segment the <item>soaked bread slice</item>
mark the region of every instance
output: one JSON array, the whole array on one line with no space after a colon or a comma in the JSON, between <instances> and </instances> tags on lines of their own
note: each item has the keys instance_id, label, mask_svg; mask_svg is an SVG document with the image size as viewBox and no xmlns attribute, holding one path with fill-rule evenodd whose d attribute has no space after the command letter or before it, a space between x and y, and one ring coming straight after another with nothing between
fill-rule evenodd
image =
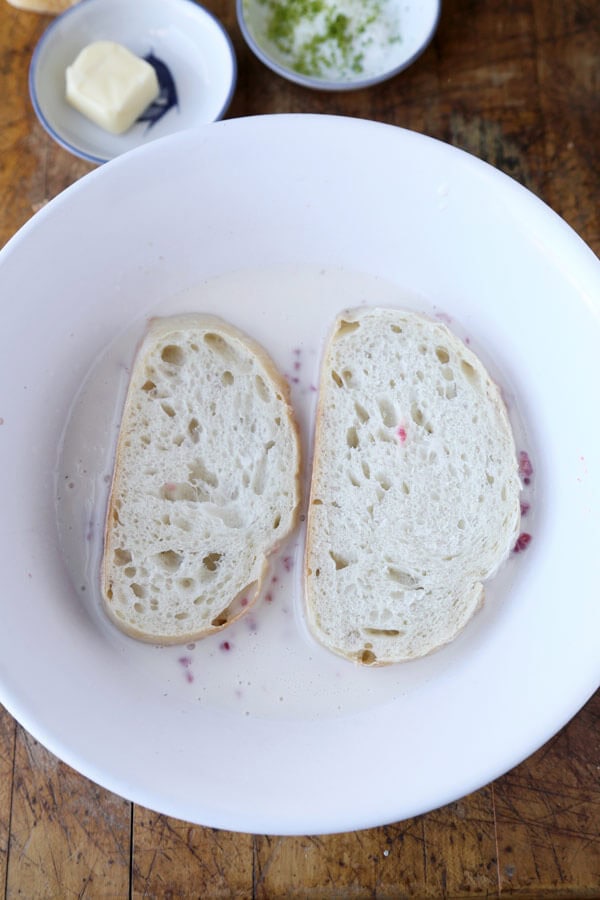
<instances>
[{"instance_id":1,"label":"soaked bread slice","mask_svg":"<svg viewBox=\"0 0 600 900\"><path fill-rule=\"evenodd\" d=\"M116 624L132 636L155 643L187 642L219 630L240 616L257 597L269 557L295 526L299 498L300 449L297 428L289 401L287 385L262 347L218 318L204 315L185 315L152 320L134 363L120 430L106 524L101 581L105 609Z\"/></svg>"},{"instance_id":2,"label":"soaked bread slice","mask_svg":"<svg viewBox=\"0 0 600 900\"><path fill-rule=\"evenodd\" d=\"M500 393L477 356L440 322L409 312L365 307L345 314L337 320L322 363L306 546L306 601L309 626L318 640L333 652L366 664L384 664L421 657L453 639L471 618L483 599L483 581L492 577L515 543L520 520L518 467L512 431Z\"/></svg>"}]
</instances>

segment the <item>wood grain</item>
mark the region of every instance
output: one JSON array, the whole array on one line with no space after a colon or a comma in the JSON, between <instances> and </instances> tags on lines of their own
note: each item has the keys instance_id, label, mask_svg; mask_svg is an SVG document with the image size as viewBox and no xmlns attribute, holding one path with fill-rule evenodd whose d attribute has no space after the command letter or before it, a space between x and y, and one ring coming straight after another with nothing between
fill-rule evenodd
<instances>
[{"instance_id":1,"label":"wood grain","mask_svg":"<svg viewBox=\"0 0 600 900\"><path fill-rule=\"evenodd\" d=\"M46 897L112 896L125 897L129 893L130 864L131 804L84 779L46 750L21 728L17 735L10 826L10 843L5 896Z\"/></svg>"},{"instance_id":2,"label":"wood grain","mask_svg":"<svg viewBox=\"0 0 600 900\"><path fill-rule=\"evenodd\" d=\"M500 884L505 894L516 883L522 891L536 897L542 889L554 891L557 896L598 897L600 892L600 697L597 693L576 719L526 762L495 782L494 787L500 861L499 870Z\"/></svg>"},{"instance_id":3,"label":"wood grain","mask_svg":"<svg viewBox=\"0 0 600 900\"><path fill-rule=\"evenodd\" d=\"M6 881L11 821L11 807L15 745L16 723L0 705L0 891L4 888Z\"/></svg>"},{"instance_id":4,"label":"wood grain","mask_svg":"<svg viewBox=\"0 0 600 900\"><path fill-rule=\"evenodd\" d=\"M0 889L7 897L292 898L454 898L513 897L541 900L600 898L600 691L550 742L505 775L459 801L411 820L349 834L289 837L237 834L185 823L126 802L78 775L37 743L0 706ZM228 117L286 112L352 115L413 129L458 146L492 164L540 196L570 223L595 252L600 252L600 116L600 3L590 0L444 0L437 34L424 55L402 75L372 90L342 94L307 91L270 73L245 47L231 0L207 0L205 5L222 20L232 37L238 58L238 84ZM0 0L0 243L4 244L39 207L95 167L69 155L50 140L35 118L28 96L27 75L32 49L51 19L18 11Z\"/></svg>"},{"instance_id":5,"label":"wood grain","mask_svg":"<svg viewBox=\"0 0 600 900\"><path fill-rule=\"evenodd\" d=\"M177 897L245 898L253 896L253 874L254 852L252 836L192 825L136 806L133 823L133 845L132 896L136 898Z\"/></svg>"}]
</instances>

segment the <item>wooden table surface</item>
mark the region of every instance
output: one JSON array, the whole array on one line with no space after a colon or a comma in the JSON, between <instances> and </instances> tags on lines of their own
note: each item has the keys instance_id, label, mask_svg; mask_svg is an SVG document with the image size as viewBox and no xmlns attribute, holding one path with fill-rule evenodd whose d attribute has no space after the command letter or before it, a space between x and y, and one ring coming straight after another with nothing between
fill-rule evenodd
<instances>
[{"instance_id":1,"label":"wooden table surface","mask_svg":"<svg viewBox=\"0 0 600 900\"><path fill-rule=\"evenodd\" d=\"M272 897L331 898L471 897L600 898L600 691L556 737L516 768L475 793L434 812L380 828L331 836L282 837L237 834L191 825L132 804L94 785L49 754L0 707L0 885L9 897ZM346 94L313 93L285 82L263 67L246 48L236 23L233 0L210 0L205 4L224 22L234 42L239 62L238 86L228 117L281 112L338 113L401 125L454 144L492 163L536 193L568 221L597 254L600 250L600 5L599 0L445 0L437 36L424 55L407 71L379 88ZM28 98L27 75L31 54L50 18L17 10L0 0L0 212L1 245L43 204L92 168L54 144L38 124Z\"/></svg>"}]
</instances>

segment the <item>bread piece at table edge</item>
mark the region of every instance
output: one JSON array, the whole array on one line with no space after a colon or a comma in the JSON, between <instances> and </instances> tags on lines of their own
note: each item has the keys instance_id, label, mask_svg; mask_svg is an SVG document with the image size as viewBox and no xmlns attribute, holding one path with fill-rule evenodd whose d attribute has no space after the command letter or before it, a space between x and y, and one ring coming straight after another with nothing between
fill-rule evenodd
<instances>
[{"instance_id":1,"label":"bread piece at table edge","mask_svg":"<svg viewBox=\"0 0 600 900\"><path fill-rule=\"evenodd\" d=\"M513 434L501 394L477 356L442 323L410 311L366 307L340 313L327 343L322 360L314 444L313 472L308 509L305 559L306 613L310 631L320 644L343 657L371 665L399 662L425 655L454 639L483 603L483 582L494 574L513 548L520 527L520 482ZM423 464L421 477L405 463L412 448L426 459L443 457L445 441L437 441L436 431L445 436L459 407L452 408L453 400L468 403L470 390L483 390L479 413L496 436L489 439L501 458L497 470L490 466L489 478L502 477L506 483L489 489L507 498L499 521L495 495L489 512L498 527L485 553L458 554L461 539L449 539L458 560L442 560L444 534L439 528L440 558L436 560L435 512L428 525L416 504L432 509L432 497L449 493L445 506L440 500L439 509L446 513L461 502L460 478L449 486L430 482L436 461ZM399 394L384 395L380 375L371 381L353 370L377 366L364 355L382 353L390 329L416 330L411 340L412 358L421 367L400 377L402 366L389 375ZM487 475L477 443L483 439L475 425L455 435L456 455L462 467L470 470L485 509ZM355 402L353 414L332 432L336 397L341 401ZM427 389L426 357L434 368L439 365L440 378ZM444 393L442 416L438 418L428 390ZM383 505L396 516L394 531L385 528L385 514L377 515ZM350 491L366 490L363 509L352 505ZM437 626L423 622L425 597L433 619L445 610ZM420 633L411 641L411 610L417 610ZM415 540L398 538L404 525L413 529ZM458 524L468 532L474 530L462 512ZM443 462L437 462L437 476L451 472ZM467 445L474 459L460 460ZM379 599L387 589L391 603L382 604ZM362 328L357 345L352 344L354 331ZM343 347L351 348L344 368ZM457 604L458 613L453 617L448 605ZM428 348L422 356L417 347ZM340 371L331 372L334 362ZM369 520L369 508L376 516Z\"/></svg>"},{"instance_id":2,"label":"bread piece at table edge","mask_svg":"<svg viewBox=\"0 0 600 900\"><path fill-rule=\"evenodd\" d=\"M79 2L79 0L8 0L9 4L18 9L25 11L51 15L57 15L65 11Z\"/></svg>"},{"instance_id":3,"label":"bread piece at table edge","mask_svg":"<svg viewBox=\"0 0 600 900\"><path fill-rule=\"evenodd\" d=\"M286 539L297 524L300 495L301 448L298 428L289 397L289 386L263 347L251 338L227 322L213 315L192 313L151 320L134 359L120 428L105 527L105 542L101 573L101 590L104 607L109 617L126 633L141 640L157 644L184 643L221 630L246 612L256 599L268 567L268 558ZM122 525L114 523L122 514L124 499L121 495L121 482L128 474L126 440L141 439L135 428L136 416L133 397L148 397L163 386L157 376L157 385L147 378L145 369L154 348L165 354L165 347L187 347L192 342L204 352L204 335L210 335L219 364L219 353L225 353L222 376L228 375L226 387L219 386L219 398L224 398L237 379L235 352L228 360L227 355L232 347L241 352L244 365L248 365L252 381L243 392L244 397L252 397L251 403L262 404L268 409L272 400L280 423L275 429L272 446L264 452L260 464L263 469L248 472L246 492L263 483L265 494L269 491L266 459L276 446L275 437L279 434L289 451L280 465L285 473L284 494L288 498L277 512L281 526L273 538L269 533L262 545L257 548L256 563L243 583L237 582L237 589L231 592L218 607L211 609L209 620L189 628L183 627L181 619L173 628L153 630L130 621L115 612L115 569L135 568L136 589L147 595L148 587L139 584L138 567L147 568L143 550L139 546L132 560L126 559L132 548L126 548L120 567L114 565L115 551L123 551L118 533ZM203 430L202 422L188 409L187 414L197 430L186 432L181 446L195 451L179 458L182 466L180 473L197 461L197 481L191 485L182 480L156 478L150 502L154 509L169 507L169 511L161 513L171 519L171 513L178 505L195 513L203 506L209 512L195 526L204 526L204 538L193 541L196 558L202 549L215 543L215 536L206 538L207 522L215 525L221 539L226 538L227 546L207 550L200 572L202 576L220 569L222 558L228 559L229 546L233 546L237 524L233 519L245 516L245 511L226 503L214 474L220 465L225 469L225 482L234 472L226 462L227 454L219 452L220 458L207 462L199 457L199 449L206 450L206 440L212 439L210 429ZM163 553L166 567L176 566L176 574L188 578L190 565L182 546L173 543L173 529L170 524L164 528L170 533L149 541L154 547L153 558ZM157 397L167 408L164 425L175 424L182 411L180 407L188 399L177 389L171 397ZM234 451L244 453L259 440L247 432L236 437L232 432L228 437ZM266 420L251 423L252 431L268 431L270 426ZM246 551L248 541L238 540L236 545L241 559ZM177 373L177 367L161 358L160 365ZM240 432L246 424L241 420L235 424ZM257 392L258 378L262 379L261 392ZM190 446L193 440L199 441L199 446ZM168 351L175 358L177 349ZM226 524L228 516L231 520L231 529ZM135 500L140 500L139 485ZM252 522L253 534L258 525ZM241 483L236 488L243 492Z\"/></svg>"}]
</instances>

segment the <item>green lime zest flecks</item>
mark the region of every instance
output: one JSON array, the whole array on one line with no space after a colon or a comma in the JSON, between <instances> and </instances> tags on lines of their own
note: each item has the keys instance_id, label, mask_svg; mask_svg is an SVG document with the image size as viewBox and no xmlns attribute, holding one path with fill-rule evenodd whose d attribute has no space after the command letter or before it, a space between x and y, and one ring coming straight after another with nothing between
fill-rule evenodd
<instances>
[{"instance_id":1,"label":"green lime zest flecks","mask_svg":"<svg viewBox=\"0 0 600 900\"><path fill-rule=\"evenodd\" d=\"M266 37L293 70L304 75L318 77L359 75L365 72L365 55L377 50L377 45L383 42L391 44L400 40L397 26L385 12L386 0L305 0L257 0L265 9Z\"/></svg>"}]
</instances>

